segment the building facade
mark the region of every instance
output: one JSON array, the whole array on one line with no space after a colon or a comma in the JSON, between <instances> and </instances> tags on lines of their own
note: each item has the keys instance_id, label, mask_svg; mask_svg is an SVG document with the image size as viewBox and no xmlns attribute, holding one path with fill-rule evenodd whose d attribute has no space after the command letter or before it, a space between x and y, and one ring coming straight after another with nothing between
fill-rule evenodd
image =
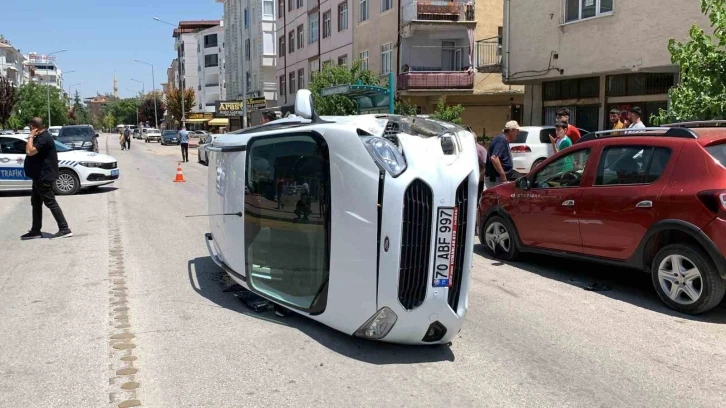
<instances>
[{"instance_id":1,"label":"building facade","mask_svg":"<svg viewBox=\"0 0 726 408\"><path fill-rule=\"evenodd\" d=\"M296 91L306 87L314 74L325 64L333 64L350 66L355 58L353 51L353 16L350 8L353 0L277 0L277 24L276 41L278 58L276 71L279 105L284 106L293 104Z\"/></svg>"},{"instance_id":2,"label":"building facade","mask_svg":"<svg viewBox=\"0 0 726 408\"><path fill-rule=\"evenodd\" d=\"M25 57L25 69L30 73L30 77L35 82L42 85L48 85L56 87L61 91L61 96L63 93L63 83L62 70L57 66L55 56L51 55L44 55L31 52Z\"/></svg>"},{"instance_id":3,"label":"building facade","mask_svg":"<svg viewBox=\"0 0 726 408\"><path fill-rule=\"evenodd\" d=\"M206 55L200 63L199 59L198 50L204 45L203 43L198 47L199 42L197 34L201 31L216 27L220 25L220 20L199 20L197 21L180 21L178 27L174 29L173 34L175 41L174 47L177 53L179 82L179 88L183 89L192 88L195 92L195 103L191 110L193 112L207 112L207 106L200 93L200 86L204 81L199 63L206 66L208 62L212 64L214 57L210 56L208 61ZM219 65L219 52L217 51L217 68ZM211 66L205 68L216 68ZM212 105L212 112L214 108Z\"/></svg>"},{"instance_id":4,"label":"building facade","mask_svg":"<svg viewBox=\"0 0 726 408\"><path fill-rule=\"evenodd\" d=\"M198 64L197 69L198 83L196 91L196 96L197 112L214 112L216 102L225 99L225 82L224 41L224 28L220 25L196 33L197 51L197 58Z\"/></svg>"},{"instance_id":5,"label":"building facade","mask_svg":"<svg viewBox=\"0 0 726 408\"><path fill-rule=\"evenodd\" d=\"M24 71L24 66L25 58L18 49L14 48L8 41L1 37L0 38L0 77L6 78L12 85L19 86L25 82Z\"/></svg>"},{"instance_id":6,"label":"building facade","mask_svg":"<svg viewBox=\"0 0 726 408\"><path fill-rule=\"evenodd\" d=\"M388 72L398 73L398 54L399 14L400 0L348 0L344 2L348 13L352 13L352 25L356 34L362 34L354 36L353 47L354 59L360 60L362 68L368 69L379 76L379 80L384 85L387 81Z\"/></svg>"},{"instance_id":7,"label":"building facade","mask_svg":"<svg viewBox=\"0 0 726 408\"><path fill-rule=\"evenodd\" d=\"M528 0L515 2L507 0L505 6L504 74L506 83L525 85L524 123L553 125L557 108L565 106L571 110L571 121L581 128L596 130L609 128L607 116L611 109L627 110L631 106L640 106L644 113L644 122L648 123L648 116L668 107L668 90L678 82L678 68L672 64L667 46L669 38L685 41L692 23L710 30L709 18L701 13L699 2L687 0L643 0L636 2L605 0L578 1L570 0Z\"/></svg>"}]
</instances>

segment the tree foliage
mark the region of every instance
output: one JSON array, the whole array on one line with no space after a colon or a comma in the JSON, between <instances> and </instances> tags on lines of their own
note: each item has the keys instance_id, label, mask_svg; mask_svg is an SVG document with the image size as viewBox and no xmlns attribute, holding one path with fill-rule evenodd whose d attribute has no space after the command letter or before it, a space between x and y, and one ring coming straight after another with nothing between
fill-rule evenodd
<instances>
[{"instance_id":1,"label":"tree foliage","mask_svg":"<svg viewBox=\"0 0 726 408\"><path fill-rule=\"evenodd\" d=\"M0 76L0 126L4 128L8 126L8 121L18 100L18 93L15 86L10 83L6 78Z\"/></svg>"},{"instance_id":2,"label":"tree foliage","mask_svg":"<svg viewBox=\"0 0 726 408\"><path fill-rule=\"evenodd\" d=\"M464 108L460 105L450 106L445 104L443 97L439 99L435 111L431 116L431 118L453 123L458 124L462 124L461 115L464 111Z\"/></svg>"},{"instance_id":3,"label":"tree foliage","mask_svg":"<svg viewBox=\"0 0 726 408\"><path fill-rule=\"evenodd\" d=\"M156 119L163 119L163 115L165 110L165 106L163 102L160 98L156 97L156 102L154 101L155 96L151 95L146 97L141 103L139 107L139 120L144 122L148 121L150 124L154 124ZM156 117L154 111L155 103L156 103Z\"/></svg>"},{"instance_id":4,"label":"tree foliage","mask_svg":"<svg viewBox=\"0 0 726 408\"><path fill-rule=\"evenodd\" d=\"M104 107L102 111L102 115L111 114L118 122L125 124L137 124L137 114L138 98L127 98L121 99L110 100ZM150 122L153 122L153 101L152 99L151 112L152 117Z\"/></svg>"},{"instance_id":5,"label":"tree foliage","mask_svg":"<svg viewBox=\"0 0 726 408\"><path fill-rule=\"evenodd\" d=\"M668 112L661 109L658 115L651 116L651 122L658 124L688 120L726 119L726 0L700 0L702 12L708 16L714 31L714 36L705 33L703 29L695 25L690 28L688 41L682 43L670 38L668 45L672 63L679 66L681 74L680 83L669 91L670 101Z\"/></svg>"},{"instance_id":6,"label":"tree foliage","mask_svg":"<svg viewBox=\"0 0 726 408\"><path fill-rule=\"evenodd\" d=\"M105 128L110 131L113 131L113 129L116 125L117 120L116 119L112 114L108 113L104 116L102 124L103 124L104 129Z\"/></svg>"},{"instance_id":7,"label":"tree foliage","mask_svg":"<svg viewBox=\"0 0 726 408\"><path fill-rule=\"evenodd\" d=\"M74 97L74 101L71 112L69 112L69 123L78 124L89 124L90 122L89 113L85 106L81 103L81 99L78 91L76 90Z\"/></svg>"},{"instance_id":8,"label":"tree foliage","mask_svg":"<svg viewBox=\"0 0 726 408\"><path fill-rule=\"evenodd\" d=\"M166 94L166 105L167 110L178 123L182 117L182 111L181 100L182 90L175 88L171 88ZM189 113L194 105L195 101L195 93L193 88L187 88L184 92L184 113L185 115Z\"/></svg>"},{"instance_id":9,"label":"tree foliage","mask_svg":"<svg viewBox=\"0 0 726 408\"><path fill-rule=\"evenodd\" d=\"M413 104L409 99L400 98L395 101L394 113L400 115L413 116L417 115L417 105Z\"/></svg>"},{"instance_id":10,"label":"tree foliage","mask_svg":"<svg viewBox=\"0 0 726 408\"><path fill-rule=\"evenodd\" d=\"M15 107L15 111L14 115L21 123L26 124L34 117L41 117L48 124L48 89L50 92L51 118L51 125L58 126L67 124L68 120L68 110L64 101L61 97L60 90L56 87L44 85L39 85L33 82L31 82L18 87L18 101Z\"/></svg>"},{"instance_id":11,"label":"tree foliage","mask_svg":"<svg viewBox=\"0 0 726 408\"><path fill-rule=\"evenodd\" d=\"M351 67L328 64L323 67L322 71L315 74L308 88L312 93L317 113L321 115L353 115L357 113L357 109L355 101L346 96L340 95L327 96L325 97L321 96L321 90L327 87L350 84L379 85L378 77L370 71L361 69L360 65L360 61L355 61Z\"/></svg>"}]
</instances>

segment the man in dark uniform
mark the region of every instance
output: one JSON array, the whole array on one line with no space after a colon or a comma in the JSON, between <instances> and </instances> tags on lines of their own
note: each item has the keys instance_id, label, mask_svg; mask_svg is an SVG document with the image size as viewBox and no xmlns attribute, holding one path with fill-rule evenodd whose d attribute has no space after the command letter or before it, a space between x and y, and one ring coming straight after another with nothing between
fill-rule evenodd
<instances>
[{"instance_id":1,"label":"man in dark uniform","mask_svg":"<svg viewBox=\"0 0 726 408\"><path fill-rule=\"evenodd\" d=\"M32 226L29 232L21 236L22 240L41 238L42 218L42 204L46 205L54 217L60 230L52 238L71 237L72 235L62 211L56 200L52 186L59 177L58 158L54 140L51 135L46 129L41 118L37 117L31 120L29 125L31 131L26 144L26 159L24 165L25 176L32 179L32 193L31 197L32 213Z\"/></svg>"}]
</instances>

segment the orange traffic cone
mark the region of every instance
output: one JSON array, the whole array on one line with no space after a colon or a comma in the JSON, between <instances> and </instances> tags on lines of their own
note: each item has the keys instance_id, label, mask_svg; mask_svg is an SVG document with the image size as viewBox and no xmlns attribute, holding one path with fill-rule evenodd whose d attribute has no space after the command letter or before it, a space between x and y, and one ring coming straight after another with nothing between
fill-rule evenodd
<instances>
[{"instance_id":1,"label":"orange traffic cone","mask_svg":"<svg viewBox=\"0 0 726 408\"><path fill-rule=\"evenodd\" d=\"M176 174L176 178L172 181L177 182L186 182L186 180L184 178L182 171L181 163L179 163L178 166Z\"/></svg>"}]
</instances>

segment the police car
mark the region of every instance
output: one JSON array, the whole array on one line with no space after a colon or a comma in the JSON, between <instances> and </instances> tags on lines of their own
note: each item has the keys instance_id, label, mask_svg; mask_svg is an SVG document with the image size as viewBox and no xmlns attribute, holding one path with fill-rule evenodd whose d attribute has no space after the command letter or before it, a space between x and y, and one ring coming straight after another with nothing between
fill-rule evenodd
<instances>
[{"instance_id":1,"label":"police car","mask_svg":"<svg viewBox=\"0 0 726 408\"><path fill-rule=\"evenodd\" d=\"M112 183L119 177L119 171L116 159L110 156L86 151L73 150L56 141L55 143L58 154L59 168L59 177L53 187L57 195L69 195L77 193L80 189L96 187ZM25 177L24 168L27 135L17 134L0 136L0 191L7 190L23 190L32 188L32 181Z\"/></svg>"},{"instance_id":2,"label":"police car","mask_svg":"<svg viewBox=\"0 0 726 408\"><path fill-rule=\"evenodd\" d=\"M298 90L295 103L295 116L219 136L208 147L208 205L211 231L204 235L212 260L240 285L275 303L345 333L367 339L406 344L440 344L450 342L461 329L467 309L475 230L475 215L479 172L474 134L459 126L430 119L392 115L365 115L341 117L317 117L309 90Z\"/></svg>"}]
</instances>

